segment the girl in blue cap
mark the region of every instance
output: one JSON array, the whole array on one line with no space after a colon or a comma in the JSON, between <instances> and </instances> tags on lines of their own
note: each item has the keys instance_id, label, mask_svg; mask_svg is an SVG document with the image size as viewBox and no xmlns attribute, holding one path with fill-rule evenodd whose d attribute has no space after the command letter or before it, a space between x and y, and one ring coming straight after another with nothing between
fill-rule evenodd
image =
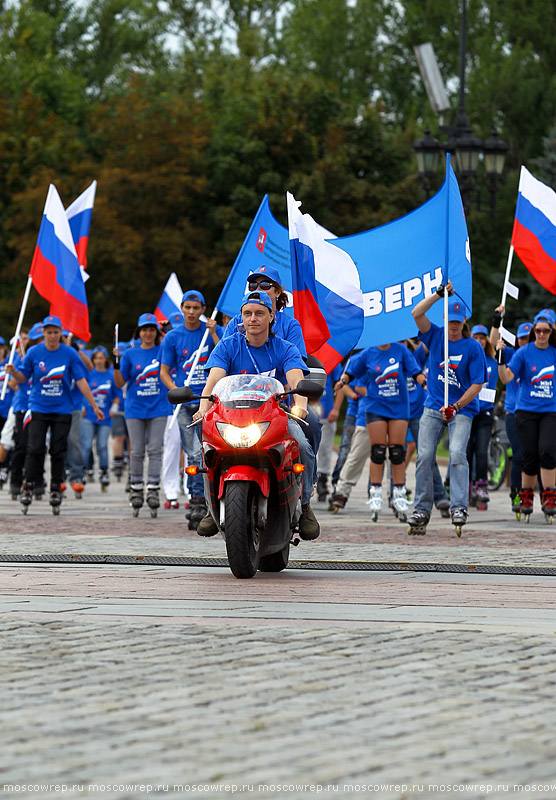
<instances>
[{"instance_id":1,"label":"girl in blue cap","mask_svg":"<svg viewBox=\"0 0 556 800\"><path fill-rule=\"evenodd\" d=\"M112 403L118 403L122 392L116 385L113 372L111 368L107 350L102 346L98 346L93 350L92 357L93 369L88 375L88 382L97 403L104 413L104 418L101 422L96 419L92 407L85 401L81 428L84 463L89 464L95 437L96 441L100 473L99 480L102 490L106 491L109 484L109 473L108 442L112 425Z\"/></svg>"},{"instance_id":2,"label":"girl in blue cap","mask_svg":"<svg viewBox=\"0 0 556 800\"><path fill-rule=\"evenodd\" d=\"M152 516L156 518L159 505L159 494L163 439L167 416L170 412L166 389L160 378L161 332L155 314L145 313L139 317L134 338L139 338L140 346L127 349L120 360L118 348L114 348L114 378L118 389L126 386L125 415L130 442L130 503L135 517L144 503L144 461L146 452L148 457L147 503Z\"/></svg>"},{"instance_id":3,"label":"girl in blue cap","mask_svg":"<svg viewBox=\"0 0 556 800\"><path fill-rule=\"evenodd\" d=\"M556 376L556 334L546 311L544 310L535 316L528 344L518 349L509 362L500 365L499 372L502 383L507 384L516 379L520 380L516 403L516 422L523 452L522 475L522 488L520 492L520 509L528 521L533 509L535 484L539 470L542 483L542 509L548 521L552 522L556 507ZM505 343L500 339L496 349L505 350Z\"/></svg>"},{"instance_id":4,"label":"girl in blue cap","mask_svg":"<svg viewBox=\"0 0 556 800\"><path fill-rule=\"evenodd\" d=\"M488 455L493 423L494 400L483 399L480 393L479 398L479 412L473 417L467 449L467 457L470 473L470 504L475 504L479 510L486 510L489 499L488 490ZM483 388L496 391L498 379L498 365L494 357L494 349L488 337L488 328L482 324L472 326L471 335L482 346L486 358L488 378ZM475 478L472 479L474 465Z\"/></svg>"}]
</instances>

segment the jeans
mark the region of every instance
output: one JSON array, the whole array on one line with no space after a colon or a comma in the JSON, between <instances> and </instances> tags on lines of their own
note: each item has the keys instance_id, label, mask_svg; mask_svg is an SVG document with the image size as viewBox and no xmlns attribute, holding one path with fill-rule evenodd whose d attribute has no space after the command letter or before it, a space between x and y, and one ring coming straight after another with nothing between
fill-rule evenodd
<instances>
[{"instance_id":1,"label":"jeans","mask_svg":"<svg viewBox=\"0 0 556 800\"><path fill-rule=\"evenodd\" d=\"M434 500L433 479L433 471L436 458L436 450L446 424L450 434L449 452L450 480L450 504L451 510L458 508L467 509L469 490L469 469L466 454L466 450L472 423L472 418L460 413L456 414L448 424L444 421L440 412L426 407L421 418L419 430L418 457L416 470L415 511L422 511L430 515Z\"/></svg>"},{"instance_id":2,"label":"jeans","mask_svg":"<svg viewBox=\"0 0 556 800\"><path fill-rule=\"evenodd\" d=\"M309 503L311 498L313 482L312 478L315 473L316 465L316 458L311 445L300 424L291 418L288 421L288 433L298 442L299 448L299 462L305 466L305 471L302 475L302 505Z\"/></svg>"},{"instance_id":3,"label":"jeans","mask_svg":"<svg viewBox=\"0 0 556 800\"><path fill-rule=\"evenodd\" d=\"M335 467L332 474L332 485L336 486L339 480L340 473L349 453L354 432L356 419L355 415L345 415L344 423L338 455Z\"/></svg>"},{"instance_id":4,"label":"jeans","mask_svg":"<svg viewBox=\"0 0 556 800\"><path fill-rule=\"evenodd\" d=\"M434 504L436 505L443 500L447 500L447 495L437 462L435 459L433 477L433 496ZM408 420L408 429L411 433L414 441L417 447L417 453L419 450L419 437L420 417L418 418L413 418ZM392 475L390 478L390 498L393 494L393 486Z\"/></svg>"},{"instance_id":5,"label":"jeans","mask_svg":"<svg viewBox=\"0 0 556 800\"><path fill-rule=\"evenodd\" d=\"M522 453L521 444L515 420L515 414L511 413L506 413L505 423L507 435L512 449L512 454L511 473L510 480L512 488L522 489Z\"/></svg>"},{"instance_id":6,"label":"jeans","mask_svg":"<svg viewBox=\"0 0 556 800\"><path fill-rule=\"evenodd\" d=\"M28 425L28 446L25 463L25 483L31 486L42 486L44 458L46 451L46 436L50 427L50 445L49 449L51 460L51 488L58 487L62 484L64 477L64 468L68 437L71 424L71 414L49 414L33 411L31 420Z\"/></svg>"},{"instance_id":7,"label":"jeans","mask_svg":"<svg viewBox=\"0 0 556 800\"><path fill-rule=\"evenodd\" d=\"M82 414L80 409L72 411L72 420L67 445L67 449L66 464L69 469L69 477L70 481L80 481L83 479L84 467L82 437Z\"/></svg>"},{"instance_id":8,"label":"jeans","mask_svg":"<svg viewBox=\"0 0 556 800\"><path fill-rule=\"evenodd\" d=\"M180 432L181 442L183 449L187 455L187 462L188 466L202 466L202 454L201 443L202 425L200 424L190 428L186 427L193 422L193 416L199 409L199 402L182 405L178 414L178 423ZM187 489L190 497L204 497L204 483L202 473L194 476L190 475L187 476Z\"/></svg>"},{"instance_id":9,"label":"jeans","mask_svg":"<svg viewBox=\"0 0 556 800\"><path fill-rule=\"evenodd\" d=\"M107 469L109 464L108 457L108 442L110 434L110 425L103 425L97 424L86 418L82 418L82 441L84 461L88 464L94 441L95 433L97 437L97 452L99 460L99 469Z\"/></svg>"},{"instance_id":10,"label":"jeans","mask_svg":"<svg viewBox=\"0 0 556 800\"><path fill-rule=\"evenodd\" d=\"M148 456L148 485L159 485L162 462L162 451L163 439L167 417L163 416L148 419L128 418L127 423L130 439L131 452L130 457L130 480L132 484L143 484L145 450Z\"/></svg>"},{"instance_id":11,"label":"jeans","mask_svg":"<svg viewBox=\"0 0 556 800\"><path fill-rule=\"evenodd\" d=\"M478 480L488 481L488 455L493 423L492 410L488 409L480 412L473 417L471 429L467 449L467 458L470 471L473 471L473 457L475 457L475 479Z\"/></svg>"}]
</instances>

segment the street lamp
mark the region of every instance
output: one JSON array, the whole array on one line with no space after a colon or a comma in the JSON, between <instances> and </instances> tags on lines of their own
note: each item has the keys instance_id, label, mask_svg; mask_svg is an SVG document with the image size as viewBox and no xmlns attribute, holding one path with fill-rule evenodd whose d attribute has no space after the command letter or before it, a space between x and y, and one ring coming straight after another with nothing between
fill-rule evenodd
<instances>
[{"instance_id":1,"label":"street lamp","mask_svg":"<svg viewBox=\"0 0 556 800\"><path fill-rule=\"evenodd\" d=\"M481 210L481 191L479 167L480 162L484 163L486 178L485 184L490 196L489 209L491 214L495 213L496 193L503 180L502 176L508 145L501 139L496 131L484 142L473 135L465 105L465 71L467 30L466 11L466 0L462 0L460 39L459 94L459 104L455 126L440 125L440 129L447 134L448 140L445 144L437 141L427 129L424 136L413 144L421 183L428 197L434 187L438 160L442 153L449 152L454 155L455 168L459 180L464 207L467 213L474 197L478 209Z\"/></svg>"}]
</instances>

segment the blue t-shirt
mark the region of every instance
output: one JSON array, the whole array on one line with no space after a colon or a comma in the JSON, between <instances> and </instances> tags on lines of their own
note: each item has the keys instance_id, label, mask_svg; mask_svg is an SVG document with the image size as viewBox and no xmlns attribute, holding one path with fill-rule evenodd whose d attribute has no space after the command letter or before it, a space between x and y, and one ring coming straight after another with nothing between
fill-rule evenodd
<instances>
[{"instance_id":1,"label":"blue t-shirt","mask_svg":"<svg viewBox=\"0 0 556 800\"><path fill-rule=\"evenodd\" d=\"M407 379L407 385L409 397L409 419L421 419L426 397L426 391L411 375ZM422 342L417 347L412 354L421 372L425 373L428 357Z\"/></svg>"},{"instance_id":2,"label":"blue t-shirt","mask_svg":"<svg viewBox=\"0 0 556 800\"><path fill-rule=\"evenodd\" d=\"M367 412L393 419L409 419L409 400L407 384L407 377L418 374L420 370L411 352L406 346L399 343L393 343L386 350L382 350L377 347L369 347L361 352L355 366L350 365L349 372L356 379L364 375L368 375L367 394L365 401L365 407Z\"/></svg>"},{"instance_id":3,"label":"blue t-shirt","mask_svg":"<svg viewBox=\"0 0 556 800\"><path fill-rule=\"evenodd\" d=\"M29 399L29 408L31 412L66 414L71 414L74 408L71 391L72 381L77 381L87 377L88 372L76 351L71 347L61 344L53 351L47 349L44 343L30 347L18 369L28 378L33 379Z\"/></svg>"},{"instance_id":4,"label":"blue t-shirt","mask_svg":"<svg viewBox=\"0 0 556 800\"><path fill-rule=\"evenodd\" d=\"M299 351L295 345L276 336L271 336L262 347L249 346L243 333L236 333L231 336L223 338L213 350L205 367L207 371L214 367L218 367L224 369L228 375L241 374L258 374L276 378L283 384L287 384L286 373L291 369L300 369L307 375L309 371Z\"/></svg>"},{"instance_id":5,"label":"blue t-shirt","mask_svg":"<svg viewBox=\"0 0 556 800\"><path fill-rule=\"evenodd\" d=\"M302 332L301 326L297 319L279 310L275 315L271 331L278 337L294 344L297 348L304 359L307 355L306 348ZM242 330L243 322L241 314L238 314L231 319L225 330L223 338L226 338Z\"/></svg>"},{"instance_id":6,"label":"blue t-shirt","mask_svg":"<svg viewBox=\"0 0 556 800\"><path fill-rule=\"evenodd\" d=\"M463 337L457 341L449 341L448 350L449 355L448 378L448 404L452 405L462 397L472 384L484 384L488 378L486 360L483 348L476 339ZM424 406L439 411L444 405L444 329L432 323L428 333L419 333L419 338L429 350L429 372L427 382L427 395ZM477 396L471 402L462 408L460 413L472 417L479 412L479 400Z\"/></svg>"},{"instance_id":7,"label":"blue t-shirt","mask_svg":"<svg viewBox=\"0 0 556 800\"><path fill-rule=\"evenodd\" d=\"M104 420L99 421L96 416L91 405L83 397L83 405L85 409L85 418L96 424L111 426L112 421L109 414L113 400L121 395L121 390L119 390L114 381L114 377L112 367L104 371L100 371L93 369L88 375L88 382L95 400L98 406L104 413Z\"/></svg>"},{"instance_id":8,"label":"blue t-shirt","mask_svg":"<svg viewBox=\"0 0 556 800\"><path fill-rule=\"evenodd\" d=\"M494 358L485 354L487 366L488 379L485 383L484 387L496 391L498 379L498 365ZM483 400L479 396L479 411L491 410L494 406L494 402Z\"/></svg>"},{"instance_id":9,"label":"blue t-shirt","mask_svg":"<svg viewBox=\"0 0 556 800\"><path fill-rule=\"evenodd\" d=\"M120 372L127 385L125 411L125 418L148 419L164 416L168 416L171 412L171 408L167 398L167 390L160 378L160 357L161 345L156 345L151 348L134 347L126 351L120 361Z\"/></svg>"},{"instance_id":10,"label":"blue t-shirt","mask_svg":"<svg viewBox=\"0 0 556 800\"><path fill-rule=\"evenodd\" d=\"M520 381L519 377L514 377L514 379L505 385L505 399L504 406L506 413L514 414L515 412L517 397ZM504 351L505 362L508 366L516 351L517 350L507 345Z\"/></svg>"},{"instance_id":11,"label":"blue t-shirt","mask_svg":"<svg viewBox=\"0 0 556 800\"><path fill-rule=\"evenodd\" d=\"M168 367L170 371L176 370L172 376L178 388L183 386L189 374L198 349L206 329L206 324L201 321L199 327L194 330L189 330L184 325L169 331L162 342L161 357L161 363ZM202 352L189 385L195 394L200 395L206 382L205 371L208 356L215 347L214 341L209 333L204 345ZM222 339L224 332L224 327L216 325L217 335Z\"/></svg>"},{"instance_id":12,"label":"blue t-shirt","mask_svg":"<svg viewBox=\"0 0 556 800\"><path fill-rule=\"evenodd\" d=\"M533 341L517 349L508 366L516 377L520 379L519 389L517 394L516 409L539 413L556 412L555 370L556 360L556 348L550 344L546 349L539 349Z\"/></svg>"},{"instance_id":13,"label":"blue t-shirt","mask_svg":"<svg viewBox=\"0 0 556 800\"><path fill-rule=\"evenodd\" d=\"M14 399L15 391L7 385L11 377L5 370L5 366L8 364L9 356L0 363L0 398L4 383L6 381L6 388L4 400L0 400L0 418L7 418L11 406ZM17 356L14 360L14 366L18 369L18 359Z\"/></svg>"}]
</instances>

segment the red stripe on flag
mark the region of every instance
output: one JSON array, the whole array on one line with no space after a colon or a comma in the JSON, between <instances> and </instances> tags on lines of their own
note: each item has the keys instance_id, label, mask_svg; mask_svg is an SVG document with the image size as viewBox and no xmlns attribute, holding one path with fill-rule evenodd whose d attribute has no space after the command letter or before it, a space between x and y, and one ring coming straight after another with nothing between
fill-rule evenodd
<instances>
[{"instance_id":1,"label":"red stripe on flag","mask_svg":"<svg viewBox=\"0 0 556 800\"><path fill-rule=\"evenodd\" d=\"M88 306L82 303L62 288L57 282L57 273L55 265L45 258L37 245L35 251L30 272L33 284L38 293L51 304L50 314L60 317L65 328L71 332L77 337L86 341L90 341Z\"/></svg>"},{"instance_id":2,"label":"red stripe on flag","mask_svg":"<svg viewBox=\"0 0 556 800\"><path fill-rule=\"evenodd\" d=\"M546 253L537 237L520 223L518 219L515 219L511 242L516 253L538 283L553 294L556 294L556 262Z\"/></svg>"},{"instance_id":3,"label":"red stripe on flag","mask_svg":"<svg viewBox=\"0 0 556 800\"><path fill-rule=\"evenodd\" d=\"M88 236L82 237L75 243L75 247L79 264L85 268L87 267L87 258L86 256L88 244Z\"/></svg>"},{"instance_id":4,"label":"red stripe on flag","mask_svg":"<svg viewBox=\"0 0 556 800\"><path fill-rule=\"evenodd\" d=\"M295 290L293 293L296 312L296 316L301 326L304 340L308 354L312 354L330 338L330 332L326 320L321 312L316 300L309 289Z\"/></svg>"},{"instance_id":5,"label":"red stripe on flag","mask_svg":"<svg viewBox=\"0 0 556 800\"><path fill-rule=\"evenodd\" d=\"M320 348L311 354L320 360L323 364L326 373L328 374L342 361L343 355L340 353L328 343L324 343Z\"/></svg>"}]
</instances>

